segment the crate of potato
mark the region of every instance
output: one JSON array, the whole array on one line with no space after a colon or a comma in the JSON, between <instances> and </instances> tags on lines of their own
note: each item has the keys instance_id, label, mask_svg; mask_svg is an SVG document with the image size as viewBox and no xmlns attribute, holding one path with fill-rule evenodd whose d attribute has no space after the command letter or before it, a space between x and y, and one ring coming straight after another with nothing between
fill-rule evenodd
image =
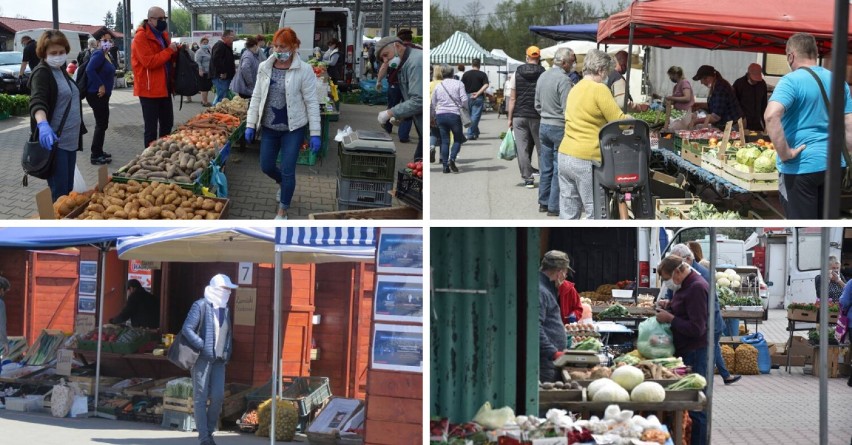
<instances>
[{"instance_id":1,"label":"crate of potato","mask_svg":"<svg viewBox=\"0 0 852 445\"><path fill-rule=\"evenodd\" d=\"M66 217L73 212L73 211L87 202L95 192L94 189L83 193L72 192L67 195L61 196L53 205L54 212L56 219L61 219Z\"/></svg>"},{"instance_id":2,"label":"crate of potato","mask_svg":"<svg viewBox=\"0 0 852 445\"><path fill-rule=\"evenodd\" d=\"M195 184L199 183L202 187L208 185L210 176L209 168L216 155L215 150L200 149L191 143L177 142L167 138L162 138L154 142L140 154L113 175L113 182L125 182L129 179L179 183L182 187L195 191Z\"/></svg>"},{"instance_id":3,"label":"crate of potato","mask_svg":"<svg viewBox=\"0 0 852 445\"><path fill-rule=\"evenodd\" d=\"M88 203L78 208L67 217L71 219L92 220L106 220L110 219L125 220L131 219L146 220L199 220L203 219L214 220L227 218L229 203L228 199L211 198L198 196L174 183L169 184L158 182L140 182L132 179L125 183L109 182L102 192L96 192Z\"/></svg>"},{"instance_id":4,"label":"crate of potato","mask_svg":"<svg viewBox=\"0 0 852 445\"><path fill-rule=\"evenodd\" d=\"M166 138L179 143L191 144L202 150L207 149L215 150L222 148L225 144L241 126L242 122L239 118L229 114L211 112L200 114L192 118L183 125L174 133L166 137Z\"/></svg>"}]
</instances>

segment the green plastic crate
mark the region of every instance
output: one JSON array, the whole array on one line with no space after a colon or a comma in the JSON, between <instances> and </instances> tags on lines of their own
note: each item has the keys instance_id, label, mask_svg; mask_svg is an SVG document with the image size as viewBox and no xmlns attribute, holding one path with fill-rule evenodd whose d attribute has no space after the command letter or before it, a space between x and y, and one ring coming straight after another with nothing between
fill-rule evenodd
<instances>
[{"instance_id":1,"label":"green plastic crate","mask_svg":"<svg viewBox=\"0 0 852 445\"><path fill-rule=\"evenodd\" d=\"M342 144L338 143L339 171L339 177L347 179L356 179L374 181L393 181L395 177L396 154L366 153L350 151L343 148Z\"/></svg>"}]
</instances>

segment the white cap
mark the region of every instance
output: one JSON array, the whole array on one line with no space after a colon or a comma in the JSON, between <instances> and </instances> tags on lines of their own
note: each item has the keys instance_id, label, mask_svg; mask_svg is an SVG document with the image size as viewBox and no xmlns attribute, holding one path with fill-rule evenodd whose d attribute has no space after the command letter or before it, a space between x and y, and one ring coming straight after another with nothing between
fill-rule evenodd
<instances>
[{"instance_id":1,"label":"white cap","mask_svg":"<svg viewBox=\"0 0 852 445\"><path fill-rule=\"evenodd\" d=\"M216 274L210 281L209 285L212 287L225 287L233 289L238 288L237 284L233 284L228 276L223 274Z\"/></svg>"}]
</instances>

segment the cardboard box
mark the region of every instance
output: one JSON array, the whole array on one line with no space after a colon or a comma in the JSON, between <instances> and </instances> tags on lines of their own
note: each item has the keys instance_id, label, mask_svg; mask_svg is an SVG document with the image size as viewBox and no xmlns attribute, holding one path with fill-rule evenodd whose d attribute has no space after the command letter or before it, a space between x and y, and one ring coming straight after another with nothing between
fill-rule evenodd
<instances>
[{"instance_id":1,"label":"cardboard box","mask_svg":"<svg viewBox=\"0 0 852 445\"><path fill-rule=\"evenodd\" d=\"M56 218L53 207L53 202L51 193L49 187L36 194L36 201L39 219L46 220L55 220ZM106 166L102 166L98 168L98 182L97 189L102 190L109 181L109 174Z\"/></svg>"},{"instance_id":2,"label":"cardboard box","mask_svg":"<svg viewBox=\"0 0 852 445\"><path fill-rule=\"evenodd\" d=\"M800 309L787 309L787 317L789 320L804 321L808 321L817 322L817 311L807 311Z\"/></svg>"},{"instance_id":3,"label":"cardboard box","mask_svg":"<svg viewBox=\"0 0 852 445\"><path fill-rule=\"evenodd\" d=\"M772 365L780 367L787 367L787 354L774 354L776 355L771 355ZM791 356L790 359L790 366L800 367L805 365L805 356Z\"/></svg>"}]
</instances>

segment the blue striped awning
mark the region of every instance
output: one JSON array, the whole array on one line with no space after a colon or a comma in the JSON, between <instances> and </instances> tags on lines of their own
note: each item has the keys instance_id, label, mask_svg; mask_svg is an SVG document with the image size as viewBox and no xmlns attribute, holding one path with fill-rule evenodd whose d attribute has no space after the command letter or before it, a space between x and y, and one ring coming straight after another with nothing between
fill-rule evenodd
<instances>
[{"instance_id":1,"label":"blue striped awning","mask_svg":"<svg viewBox=\"0 0 852 445\"><path fill-rule=\"evenodd\" d=\"M375 256L376 240L376 229L364 227L278 227L275 234L276 250L283 252L338 256L355 260L373 260Z\"/></svg>"},{"instance_id":2,"label":"blue striped awning","mask_svg":"<svg viewBox=\"0 0 852 445\"><path fill-rule=\"evenodd\" d=\"M461 64L470 65L474 58L480 59L483 65L505 65L506 60L495 56L481 46L468 34L457 30L451 37L436 47L431 49L430 56L430 62L433 64L448 64L452 65Z\"/></svg>"}]
</instances>

